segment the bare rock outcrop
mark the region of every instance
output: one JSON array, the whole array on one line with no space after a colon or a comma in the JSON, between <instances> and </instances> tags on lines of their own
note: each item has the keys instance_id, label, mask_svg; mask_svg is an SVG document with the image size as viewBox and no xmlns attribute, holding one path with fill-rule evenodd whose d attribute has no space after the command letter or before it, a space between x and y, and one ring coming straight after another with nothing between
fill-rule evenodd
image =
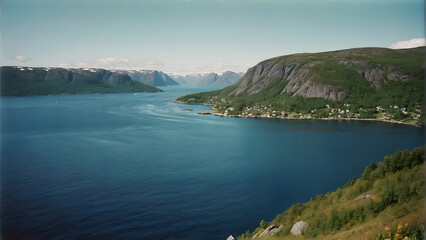
<instances>
[{"instance_id":1,"label":"bare rock outcrop","mask_svg":"<svg viewBox=\"0 0 426 240\"><path fill-rule=\"evenodd\" d=\"M303 66L299 67L299 64L295 63L272 62L266 63L261 63L249 69L246 74L242 77L238 83L238 87L230 95L237 95L246 92L250 94L256 94L275 81L288 81L287 85L282 89L281 93L290 93L296 96L315 98L323 98L336 101L342 100L346 93L337 87L332 85L313 81L313 77L310 72L309 68L322 64L323 63L319 61L307 63Z\"/></svg>"},{"instance_id":2,"label":"bare rock outcrop","mask_svg":"<svg viewBox=\"0 0 426 240\"><path fill-rule=\"evenodd\" d=\"M283 225L278 226L274 225L271 225L269 226L263 231L259 234L254 235L252 238L252 239L256 238L260 238L267 235L273 235L275 233L279 232L283 227Z\"/></svg>"},{"instance_id":3,"label":"bare rock outcrop","mask_svg":"<svg viewBox=\"0 0 426 240\"><path fill-rule=\"evenodd\" d=\"M355 198L355 200L364 199L370 199L371 198L371 194L367 193L363 194L362 194Z\"/></svg>"},{"instance_id":4,"label":"bare rock outcrop","mask_svg":"<svg viewBox=\"0 0 426 240\"><path fill-rule=\"evenodd\" d=\"M402 80L402 81L410 79L408 75L401 73L395 66L391 65L373 64L369 61L355 60L345 60L338 63L350 68L354 69L368 81L372 83L377 89L381 89L382 85L387 83L390 81L397 81Z\"/></svg>"}]
</instances>

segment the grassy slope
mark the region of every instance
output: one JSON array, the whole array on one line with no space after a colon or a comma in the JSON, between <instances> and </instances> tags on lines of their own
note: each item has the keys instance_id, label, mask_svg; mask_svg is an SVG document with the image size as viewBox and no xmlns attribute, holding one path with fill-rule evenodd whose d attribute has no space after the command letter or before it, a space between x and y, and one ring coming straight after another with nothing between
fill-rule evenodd
<instances>
[{"instance_id":1,"label":"grassy slope","mask_svg":"<svg viewBox=\"0 0 426 240\"><path fill-rule=\"evenodd\" d=\"M343 187L334 192L323 195L319 194L316 199L302 204L295 204L267 224L283 225L284 229L274 236L268 236L261 239L380 239L378 233L387 234L396 231L398 224L409 225L400 233L413 239L422 239L424 220L423 216L424 210L423 181L424 163L424 147L419 147L410 152L406 150L399 151L391 156L386 156L384 160L378 164L373 164L366 168L361 178L352 180ZM289 233L292 225L301 219L309 224L302 236L296 237ZM264 226L240 236L239 239L251 239L252 235L263 231ZM359 194L368 193L372 195L371 199L356 199ZM384 231L387 226L392 229L388 232Z\"/></svg>"},{"instance_id":2,"label":"grassy slope","mask_svg":"<svg viewBox=\"0 0 426 240\"><path fill-rule=\"evenodd\" d=\"M344 108L344 103L350 104L349 110L354 113L360 113L360 108L373 110L377 106L385 106L396 105L407 108L410 112L414 112L417 103L423 103L424 85L423 67L425 48L420 48L405 50L397 50L373 48L363 48L311 54L298 54L279 57L266 60L262 63L277 62L284 64L299 63L299 69L309 62L322 62L322 64L309 67L314 82L334 85L347 93L344 99L338 103L319 98L305 98L297 96L292 96L288 93L280 93L289 82L278 78L255 95L244 92L238 95L232 95L231 92L238 87L238 83L232 86L217 91L187 95L176 100L188 103L205 103L217 106L217 112L223 113L221 109L231 107L235 108L230 114L237 115L242 113L244 107L252 107L256 105L270 106L271 110L306 114L316 108L318 117L324 117L329 113L325 107L327 103L333 108ZM338 63L346 60L367 62L371 68L380 65L386 72L394 69L411 77L409 81L390 81L378 90L356 71L360 66L347 67ZM393 110L389 109L389 113L394 114ZM368 116L373 118L373 113Z\"/></svg>"}]
</instances>

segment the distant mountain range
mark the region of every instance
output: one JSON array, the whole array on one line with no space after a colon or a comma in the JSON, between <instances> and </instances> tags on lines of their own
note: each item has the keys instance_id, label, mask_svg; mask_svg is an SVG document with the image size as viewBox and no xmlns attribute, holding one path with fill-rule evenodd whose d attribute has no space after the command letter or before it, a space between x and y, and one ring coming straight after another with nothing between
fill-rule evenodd
<instances>
[{"instance_id":1,"label":"distant mountain range","mask_svg":"<svg viewBox=\"0 0 426 240\"><path fill-rule=\"evenodd\" d=\"M70 69L60 68L38 67L19 67L15 66L7 67L0 67L1 73L1 96L22 96L39 95L62 94L106 93L129 92L159 92L163 90L137 81L132 80L128 74L120 72L101 69Z\"/></svg>"},{"instance_id":2,"label":"distant mountain range","mask_svg":"<svg viewBox=\"0 0 426 240\"><path fill-rule=\"evenodd\" d=\"M120 70L116 72L118 72L128 74L131 78L131 79L148 85L155 86L177 85L179 85L180 84L166 74L160 71L152 70Z\"/></svg>"},{"instance_id":3,"label":"distant mountain range","mask_svg":"<svg viewBox=\"0 0 426 240\"><path fill-rule=\"evenodd\" d=\"M214 73L202 74L194 74L182 76L178 75L171 75L171 77L181 84L184 85L208 86L220 86L224 87L229 86L237 82L243 75L243 73L237 73L229 71L228 71L221 74Z\"/></svg>"},{"instance_id":4,"label":"distant mountain range","mask_svg":"<svg viewBox=\"0 0 426 240\"><path fill-rule=\"evenodd\" d=\"M225 87L234 84L243 74L228 71L222 74L213 73L207 74L196 74L183 76L175 75L170 76L160 71L152 70L110 70L95 68L70 68L44 67L33 67L5 66L1 68L1 96L23 96L38 95L61 94L98 93L129 92L157 92L162 90L155 87L156 86L178 85L217 86Z\"/></svg>"}]
</instances>

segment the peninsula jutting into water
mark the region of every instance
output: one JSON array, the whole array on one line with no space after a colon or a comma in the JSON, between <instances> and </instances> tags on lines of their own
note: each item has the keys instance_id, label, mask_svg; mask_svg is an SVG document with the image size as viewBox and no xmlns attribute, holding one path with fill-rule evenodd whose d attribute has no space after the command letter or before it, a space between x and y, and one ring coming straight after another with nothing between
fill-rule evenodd
<instances>
[{"instance_id":1,"label":"peninsula jutting into water","mask_svg":"<svg viewBox=\"0 0 426 240\"><path fill-rule=\"evenodd\" d=\"M363 48L311 54L295 54L268 59L249 69L243 77L235 84L222 90L188 95L178 98L178 102L213 105L214 114L225 116L254 117L292 119L296 118L307 119L373 119L419 125L423 125L423 114L422 110L424 94L424 63L425 47L411 49L397 50L378 48Z\"/></svg>"}]
</instances>

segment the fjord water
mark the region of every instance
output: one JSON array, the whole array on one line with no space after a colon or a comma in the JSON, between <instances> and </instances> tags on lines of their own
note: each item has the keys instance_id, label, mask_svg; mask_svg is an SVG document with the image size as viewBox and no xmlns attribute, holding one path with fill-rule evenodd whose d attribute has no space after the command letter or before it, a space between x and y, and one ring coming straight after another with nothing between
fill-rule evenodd
<instances>
[{"instance_id":1,"label":"fjord water","mask_svg":"<svg viewBox=\"0 0 426 240\"><path fill-rule=\"evenodd\" d=\"M365 166L403 148L411 149L424 143L423 129L381 122L284 120L232 118L197 115L197 112L209 110L207 106L172 103L168 101L189 93L207 90L193 87L165 87L163 93L139 93L23 97L1 98L1 159L2 229L3 239L224 239L231 234L236 235L255 228L262 219L270 220L292 204L307 201L318 194L334 190L354 177L359 177ZM183 111L191 107L195 111Z\"/></svg>"}]
</instances>

